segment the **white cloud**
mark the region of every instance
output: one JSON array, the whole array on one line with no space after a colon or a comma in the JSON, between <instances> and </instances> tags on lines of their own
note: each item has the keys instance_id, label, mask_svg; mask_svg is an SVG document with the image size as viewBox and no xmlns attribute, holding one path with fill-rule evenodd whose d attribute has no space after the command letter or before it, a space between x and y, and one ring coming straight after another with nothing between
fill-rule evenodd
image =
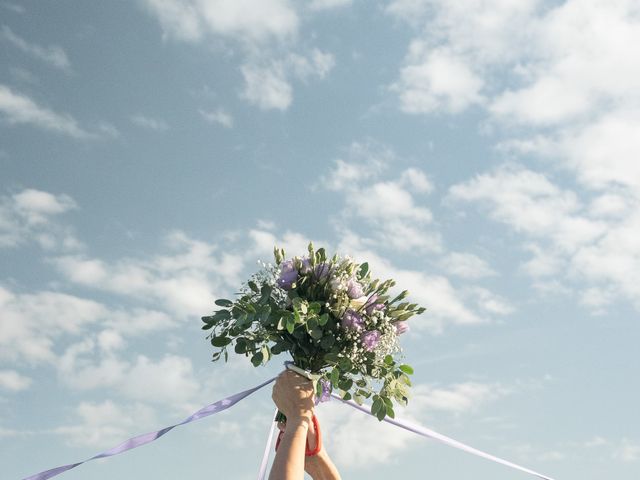
<instances>
[{"instance_id":1,"label":"white cloud","mask_svg":"<svg viewBox=\"0 0 640 480\"><path fill-rule=\"evenodd\" d=\"M432 187L427 175L413 167L402 172L397 179L382 180L377 179L395 154L387 148L368 141L364 144L354 143L350 149L347 161L338 158L334 163L335 167L320 181L325 187L342 193L344 197L344 205L341 214L344 219L338 229L347 229L350 218L357 218L365 221L375 231L375 243L404 252L414 250L439 252L442 248L439 232L429 228L434 218L430 209L421 205L414 195L429 193Z\"/></svg>"},{"instance_id":2,"label":"white cloud","mask_svg":"<svg viewBox=\"0 0 640 480\"><path fill-rule=\"evenodd\" d=\"M442 258L441 263L443 270L449 274L470 279L477 279L497 275L497 273L488 265L486 261L474 254L461 252L451 252Z\"/></svg>"},{"instance_id":3,"label":"white cloud","mask_svg":"<svg viewBox=\"0 0 640 480\"><path fill-rule=\"evenodd\" d=\"M113 348L113 332L110 338L105 338L105 330L97 335L97 341L90 337L68 347L57 363L61 379L73 388L82 389L107 389L118 392L126 398L152 403L166 404L179 408L189 404L200 391L199 385L194 376L191 360L182 356L168 354L157 360L153 360L143 355L137 355L135 359L127 360Z\"/></svg>"},{"instance_id":4,"label":"white cloud","mask_svg":"<svg viewBox=\"0 0 640 480\"><path fill-rule=\"evenodd\" d=\"M151 14L157 17L164 31L163 38L174 36L180 40L193 42L202 40L207 33L226 37L242 42L264 42L271 39L282 39L296 34L299 22L297 14L289 0L266 0L256 3L249 0L143 0L142 3Z\"/></svg>"},{"instance_id":5,"label":"white cloud","mask_svg":"<svg viewBox=\"0 0 640 480\"><path fill-rule=\"evenodd\" d=\"M131 116L131 121L135 124L143 128L156 131L163 132L169 130L169 125L163 120L150 117L140 114L135 115Z\"/></svg>"},{"instance_id":6,"label":"white cloud","mask_svg":"<svg viewBox=\"0 0 640 480\"><path fill-rule=\"evenodd\" d=\"M472 413L476 412L489 403L509 394L512 390L497 383L464 382L445 387L426 385L419 385L414 388L410 402L413 408L417 410L436 411L459 415Z\"/></svg>"},{"instance_id":7,"label":"white cloud","mask_svg":"<svg viewBox=\"0 0 640 480\"><path fill-rule=\"evenodd\" d=\"M624 462L635 462L640 460L640 443L635 443L626 438L624 438L621 443L616 449L612 458L621 460Z\"/></svg>"},{"instance_id":8,"label":"white cloud","mask_svg":"<svg viewBox=\"0 0 640 480\"><path fill-rule=\"evenodd\" d=\"M233 117L227 112L223 108L219 108L213 111L207 111L199 108L199 112L203 118L210 123L216 123L226 128L233 128Z\"/></svg>"},{"instance_id":9,"label":"white cloud","mask_svg":"<svg viewBox=\"0 0 640 480\"><path fill-rule=\"evenodd\" d=\"M395 454L408 449L415 439L415 435L402 429L391 426L363 413L354 411L349 407L342 404L337 400L333 400L318 407L317 416L322 425L326 426L326 430L331 432L331 444L328 451L338 465L350 468L361 468L365 465L372 466L380 464L386 464L392 460Z\"/></svg>"},{"instance_id":10,"label":"white cloud","mask_svg":"<svg viewBox=\"0 0 640 480\"><path fill-rule=\"evenodd\" d=\"M352 4L353 0L312 0L308 7L312 10L326 10L340 7L344 7Z\"/></svg>"},{"instance_id":11,"label":"white cloud","mask_svg":"<svg viewBox=\"0 0 640 480\"><path fill-rule=\"evenodd\" d=\"M245 85L242 95L248 102L265 110L273 109L285 110L291 105L293 98L293 88L290 82L294 79L305 81L312 77L323 78L331 71L335 64L334 56L317 49L313 49L308 56L297 54L290 54L282 60L277 60L260 58L253 58L240 68L245 81Z\"/></svg>"},{"instance_id":12,"label":"white cloud","mask_svg":"<svg viewBox=\"0 0 640 480\"><path fill-rule=\"evenodd\" d=\"M33 294L16 294L0 286L0 304L3 314L0 320L0 356L10 359L24 359L30 362L50 361L55 357L52 348L54 339L68 333L77 334L84 330L87 325L96 321L105 314L105 307L96 302L57 292L41 292Z\"/></svg>"},{"instance_id":13,"label":"white cloud","mask_svg":"<svg viewBox=\"0 0 640 480\"><path fill-rule=\"evenodd\" d=\"M292 101L292 88L286 78L284 69L282 65L277 63L267 67L262 67L250 64L243 66L241 70L245 81L245 87L243 93L243 97L250 103L255 105L264 110L272 109L285 110L289 107Z\"/></svg>"},{"instance_id":14,"label":"white cloud","mask_svg":"<svg viewBox=\"0 0 640 480\"><path fill-rule=\"evenodd\" d=\"M52 220L57 216L78 208L72 198L65 194L56 195L40 190L29 188L8 196L0 197L0 247L17 247L32 241L36 242L43 248L47 250L56 250L71 251L83 248L83 244L78 240L70 227L58 223Z\"/></svg>"},{"instance_id":15,"label":"white cloud","mask_svg":"<svg viewBox=\"0 0 640 480\"><path fill-rule=\"evenodd\" d=\"M493 172L479 175L468 181L452 186L450 190L451 199L477 203L486 207L489 216L523 235L525 248L533 253L532 258L522 266L523 270L535 277L564 275L567 281L574 283L581 293L581 303L601 313L603 307L620 297L628 298L640 309L640 241L635 233L640 229L639 201L628 195L623 201L616 200L613 204L615 215L603 215L602 207L594 211L572 191L560 188L549 180L545 175L512 165L499 168ZM611 198L604 198L604 205L611 205Z\"/></svg>"},{"instance_id":16,"label":"white cloud","mask_svg":"<svg viewBox=\"0 0 640 480\"><path fill-rule=\"evenodd\" d=\"M481 174L468 181L454 185L450 189L450 197L455 200L463 200L469 202L486 202L489 206L489 215L494 219L508 224L517 231L541 238L551 237L556 245L566 251L572 252L582 245L588 244L599 238L604 233L606 225L598 221L587 218L583 214L585 208L574 191L560 189L544 175L515 165L504 165L491 173Z\"/></svg>"},{"instance_id":17,"label":"white cloud","mask_svg":"<svg viewBox=\"0 0 640 480\"><path fill-rule=\"evenodd\" d=\"M476 286L477 287L470 287L469 290L470 294L476 298L476 303L481 310L495 315L507 315L513 313L515 310L514 306L506 299L496 294L485 288Z\"/></svg>"},{"instance_id":18,"label":"white cloud","mask_svg":"<svg viewBox=\"0 0 640 480\"><path fill-rule=\"evenodd\" d=\"M136 308L129 311L119 309L109 308L98 302L59 292L46 291L22 294L14 292L0 284L0 310L3 314L0 318L0 359L32 363L50 362L54 363L57 356L55 348L59 339L88 334L91 326L99 324L118 335L137 335L147 332L158 331L173 327L176 323L164 313ZM104 337L100 340L103 347L110 343L113 348L117 345L117 339Z\"/></svg>"},{"instance_id":19,"label":"white cloud","mask_svg":"<svg viewBox=\"0 0 640 480\"><path fill-rule=\"evenodd\" d=\"M483 87L483 80L452 52L441 49L432 49L425 45L414 43L412 47L406 66L400 71L400 80L391 87L394 91L399 92L402 111L409 113L428 113L436 111L444 111L448 113L458 113L472 105L483 102L483 98L480 92Z\"/></svg>"},{"instance_id":20,"label":"white cloud","mask_svg":"<svg viewBox=\"0 0 640 480\"><path fill-rule=\"evenodd\" d=\"M300 19L296 10L297 5L289 0L265 0L256 3L251 0L142 0L146 9L160 21L164 31L163 39L173 36L180 40L191 42L202 42L209 34L229 41L232 47L239 47L243 59L240 68L244 81L244 87L240 94L241 98L263 110L287 110L293 101L293 80L305 82L311 78L324 79L336 64L332 54L314 48L305 53L296 53ZM225 126L230 126L230 119L219 112L200 112L209 121L215 121Z\"/></svg>"},{"instance_id":21,"label":"white cloud","mask_svg":"<svg viewBox=\"0 0 640 480\"><path fill-rule=\"evenodd\" d=\"M27 96L14 91L10 88L4 85L0 84L0 113L4 114L5 121L10 125L24 124L61 134L78 139L91 139L102 138L105 136L113 136L113 132L92 133L81 127L75 118L68 114L64 113L57 113L49 108L38 105L36 102Z\"/></svg>"},{"instance_id":22,"label":"white cloud","mask_svg":"<svg viewBox=\"0 0 640 480\"><path fill-rule=\"evenodd\" d=\"M83 255L66 255L48 258L47 262L53 264L71 282L133 298L140 301L158 303L180 318L188 318L209 311L211 307L215 288L222 288L221 281L226 285L234 285L240 281L239 275L244 265L245 257L223 253L218 256L213 255L217 246L189 238L185 233L177 230L169 233L166 238L166 245L176 253L165 255L157 255L148 259L124 258L114 262L108 262Z\"/></svg>"},{"instance_id":23,"label":"white cloud","mask_svg":"<svg viewBox=\"0 0 640 480\"><path fill-rule=\"evenodd\" d=\"M145 5L149 12L156 16L163 29L163 40L167 40L169 36L174 36L180 40L187 41L197 41L202 38L204 30L198 9L194 2L181 0L142 0L141 4Z\"/></svg>"},{"instance_id":24,"label":"white cloud","mask_svg":"<svg viewBox=\"0 0 640 480\"><path fill-rule=\"evenodd\" d=\"M54 221L57 216L78 208L73 199L65 194L55 194L35 189L29 188L10 195L0 197L0 248L15 248L34 241L46 250L54 250L71 251L83 248L83 244L78 240L71 228Z\"/></svg>"},{"instance_id":25,"label":"white cloud","mask_svg":"<svg viewBox=\"0 0 640 480\"><path fill-rule=\"evenodd\" d=\"M155 411L150 407L140 403L121 405L116 404L113 400L107 399L101 402L82 402L76 407L75 412L76 419L68 426L57 427L53 432L66 438L70 446L111 447L129 437L158 426Z\"/></svg>"},{"instance_id":26,"label":"white cloud","mask_svg":"<svg viewBox=\"0 0 640 480\"><path fill-rule=\"evenodd\" d=\"M32 382L30 378L25 376L14 370L5 370L0 370L0 388L15 392L21 391L29 388Z\"/></svg>"},{"instance_id":27,"label":"white cloud","mask_svg":"<svg viewBox=\"0 0 640 480\"><path fill-rule=\"evenodd\" d=\"M21 37L15 34L7 25L3 25L1 29L1 35L4 40L12 44L24 52L56 68L70 72L71 65L66 52L60 46L54 45L44 47L36 44L30 43Z\"/></svg>"}]
</instances>

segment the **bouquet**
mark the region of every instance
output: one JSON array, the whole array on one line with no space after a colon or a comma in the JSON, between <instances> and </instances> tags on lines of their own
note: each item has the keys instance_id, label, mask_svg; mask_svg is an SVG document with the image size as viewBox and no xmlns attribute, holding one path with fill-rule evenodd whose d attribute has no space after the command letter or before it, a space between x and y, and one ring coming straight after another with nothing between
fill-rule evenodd
<instances>
[{"instance_id":1,"label":"bouquet","mask_svg":"<svg viewBox=\"0 0 640 480\"><path fill-rule=\"evenodd\" d=\"M284 249L274 248L275 264L266 264L243 285L236 300L219 299L214 302L220 308L211 315L202 317L204 330L212 330L207 337L215 349L212 361L228 358L228 349L249 357L254 366L263 365L274 356L285 352L289 354L295 366L311 373L319 401L328 400L332 391L336 391L344 401L352 399L360 405L371 397L371 413L381 421L387 416L394 418L393 403L407 405L413 370L409 365L396 361L401 351L398 338L408 329L407 320L414 315L423 313L425 308L403 300L409 295L406 290L392 298L387 294L396 281L372 279L367 262L359 264L349 258L336 255L328 259L324 248L315 249L310 242L307 256L285 259Z\"/></svg>"}]
</instances>

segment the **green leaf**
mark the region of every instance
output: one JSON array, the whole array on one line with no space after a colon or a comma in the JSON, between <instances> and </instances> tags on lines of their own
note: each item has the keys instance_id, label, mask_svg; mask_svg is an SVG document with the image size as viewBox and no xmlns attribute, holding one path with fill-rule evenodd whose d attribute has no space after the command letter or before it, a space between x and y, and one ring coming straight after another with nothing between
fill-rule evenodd
<instances>
[{"instance_id":1,"label":"green leaf","mask_svg":"<svg viewBox=\"0 0 640 480\"><path fill-rule=\"evenodd\" d=\"M387 409L385 408L379 408L381 409L377 412L376 417L377 417L379 421L381 421L385 418L387 411Z\"/></svg>"},{"instance_id":2,"label":"green leaf","mask_svg":"<svg viewBox=\"0 0 640 480\"><path fill-rule=\"evenodd\" d=\"M321 339L323 336L323 331L319 329L314 329L309 332L309 333L312 338L316 340Z\"/></svg>"},{"instance_id":3,"label":"green leaf","mask_svg":"<svg viewBox=\"0 0 640 480\"><path fill-rule=\"evenodd\" d=\"M340 381L339 381L338 385L340 389L347 391L350 390L353 385L353 380L349 378L348 378Z\"/></svg>"},{"instance_id":4,"label":"green leaf","mask_svg":"<svg viewBox=\"0 0 640 480\"><path fill-rule=\"evenodd\" d=\"M256 293L260 293L258 292L260 291L256 283L252 281L250 281L249 280L248 285L251 289L253 291Z\"/></svg>"},{"instance_id":5,"label":"green leaf","mask_svg":"<svg viewBox=\"0 0 640 480\"><path fill-rule=\"evenodd\" d=\"M352 368L352 361L347 358L341 358L339 361L339 366L342 371L349 372Z\"/></svg>"},{"instance_id":6,"label":"green leaf","mask_svg":"<svg viewBox=\"0 0 640 480\"><path fill-rule=\"evenodd\" d=\"M387 405L386 408L386 415L391 418L395 418L395 414L393 409L391 406Z\"/></svg>"},{"instance_id":7,"label":"green leaf","mask_svg":"<svg viewBox=\"0 0 640 480\"><path fill-rule=\"evenodd\" d=\"M371 408L371 413L375 416L377 416L378 412L384 407L384 404L382 400L378 397L373 402Z\"/></svg>"},{"instance_id":8,"label":"green leaf","mask_svg":"<svg viewBox=\"0 0 640 480\"><path fill-rule=\"evenodd\" d=\"M318 322L317 318L309 318L307 322L307 329L310 331L317 328L318 326Z\"/></svg>"},{"instance_id":9,"label":"green leaf","mask_svg":"<svg viewBox=\"0 0 640 480\"><path fill-rule=\"evenodd\" d=\"M217 337L213 337L211 340L211 344L216 347L223 347L231 343L232 339L228 337L223 336L219 336Z\"/></svg>"},{"instance_id":10,"label":"green leaf","mask_svg":"<svg viewBox=\"0 0 640 480\"><path fill-rule=\"evenodd\" d=\"M295 320L291 318L288 318L286 325L286 328L289 333L292 334L294 330L295 326Z\"/></svg>"},{"instance_id":11,"label":"green leaf","mask_svg":"<svg viewBox=\"0 0 640 480\"><path fill-rule=\"evenodd\" d=\"M321 308L321 304L318 302L311 302L309 305L309 312L312 314L317 314L319 313Z\"/></svg>"},{"instance_id":12,"label":"green leaf","mask_svg":"<svg viewBox=\"0 0 640 480\"><path fill-rule=\"evenodd\" d=\"M345 392L342 397L343 400L347 401L351 399L352 397L351 393L349 392Z\"/></svg>"},{"instance_id":13,"label":"green leaf","mask_svg":"<svg viewBox=\"0 0 640 480\"><path fill-rule=\"evenodd\" d=\"M264 357L262 352L258 352L251 357L251 363L255 366L257 367L258 366L262 363Z\"/></svg>"},{"instance_id":14,"label":"green leaf","mask_svg":"<svg viewBox=\"0 0 640 480\"><path fill-rule=\"evenodd\" d=\"M241 354L245 353L247 350L247 342L245 338L241 337L236 340L236 342L234 350L236 353Z\"/></svg>"},{"instance_id":15,"label":"green leaf","mask_svg":"<svg viewBox=\"0 0 640 480\"><path fill-rule=\"evenodd\" d=\"M393 362L393 357L390 355L386 355L384 359L384 363L388 365L393 365L394 361Z\"/></svg>"},{"instance_id":16,"label":"green leaf","mask_svg":"<svg viewBox=\"0 0 640 480\"><path fill-rule=\"evenodd\" d=\"M402 372L403 372L409 375L413 374L414 372L413 368L409 365L405 364L403 364L398 367Z\"/></svg>"},{"instance_id":17,"label":"green leaf","mask_svg":"<svg viewBox=\"0 0 640 480\"><path fill-rule=\"evenodd\" d=\"M207 330L213 328L214 324L213 323L210 323L206 324L202 326L202 330Z\"/></svg>"},{"instance_id":18,"label":"green leaf","mask_svg":"<svg viewBox=\"0 0 640 480\"><path fill-rule=\"evenodd\" d=\"M227 310L219 310L214 313L213 317L216 322L219 322L231 318L231 314L232 313Z\"/></svg>"},{"instance_id":19,"label":"green leaf","mask_svg":"<svg viewBox=\"0 0 640 480\"><path fill-rule=\"evenodd\" d=\"M369 266L367 262L365 262L361 264L359 269L358 276L359 278L363 278L367 274Z\"/></svg>"},{"instance_id":20,"label":"green leaf","mask_svg":"<svg viewBox=\"0 0 640 480\"><path fill-rule=\"evenodd\" d=\"M328 321L329 317L327 313L324 313L319 317L318 322L320 326L325 326Z\"/></svg>"},{"instance_id":21,"label":"green leaf","mask_svg":"<svg viewBox=\"0 0 640 480\"><path fill-rule=\"evenodd\" d=\"M331 347L334 343L335 342L335 338L331 335L327 335L322 338L320 342L320 346L324 349L327 349Z\"/></svg>"},{"instance_id":22,"label":"green leaf","mask_svg":"<svg viewBox=\"0 0 640 480\"><path fill-rule=\"evenodd\" d=\"M216 305L223 307L231 307L233 306L233 302L227 299L217 299L215 302Z\"/></svg>"},{"instance_id":23,"label":"green leaf","mask_svg":"<svg viewBox=\"0 0 640 480\"><path fill-rule=\"evenodd\" d=\"M333 385L337 385L338 383L340 374L340 370L336 367L334 367L331 372L330 376L330 380Z\"/></svg>"}]
</instances>

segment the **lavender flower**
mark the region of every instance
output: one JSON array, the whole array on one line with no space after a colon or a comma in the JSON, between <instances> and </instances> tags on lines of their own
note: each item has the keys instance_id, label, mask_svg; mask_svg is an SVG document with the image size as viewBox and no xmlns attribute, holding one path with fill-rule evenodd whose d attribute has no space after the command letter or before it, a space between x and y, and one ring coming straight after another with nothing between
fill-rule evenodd
<instances>
[{"instance_id":1,"label":"lavender flower","mask_svg":"<svg viewBox=\"0 0 640 480\"><path fill-rule=\"evenodd\" d=\"M363 328L364 322L362 318L358 313L351 309L347 309L343 315L341 321L342 327L346 329L359 330Z\"/></svg>"},{"instance_id":2,"label":"lavender flower","mask_svg":"<svg viewBox=\"0 0 640 480\"><path fill-rule=\"evenodd\" d=\"M328 380L324 379L320 380L322 387L322 392L320 397L316 398L315 405L316 405L321 402L325 402L330 400L331 396L331 384Z\"/></svg>"},{"instance_id":3,"label":"lavender flower","mask_svg":"<svg viewBox=\"0 0 640 480\"><path fill-rule=\"evenodd\" d=\"M395 331L396 335L398 335L402 334L406 332L410 329L408 323L405 321L398 321L394 323Z\"/></svg>"},{"instance_id":4,"label":"lavender flower","mask_svg":"<svg viewBox=\"0 0 640 480\"><path fill-rule=\"evenodd\" d=\"M378 295L374 293L371 297L370 296L364 306L367 315L371 316L374 311L378 311L384 309L385 305L382 303L376 303L377 298L378 300Z\"/></svg>"},{"instance_id":5,"label":"lavender flower","mask_svg":"<svg viewBox=\"0 0 640 480\"><path fill-rule=\"evenodd\" d=\"M280 275L277 281L278 286L285 290L290 290L296 281L298 276L298 272L295 267L293 260L286 260L281 265Z\"/></svg>"},{"instance_id":6,"label":"lavender flower","mask_svg":"<svg viewBox=\"0 0 640 480\"><path fill-rule=\"evenodd\" d=\"M311 272L311 261L309 257L305 257L307 258L302 259L301 263L302 263L300 270L301 274L305 275Z\"/></svg>"},{"instance_id":7,"label":"lavender flower","mask_svg":"<svg viewBox=\"0 0 640 480\"><path fill-rule=\"evenodd\" d=\"M347 293L350 298L353 299L361 297L364 295L364 291L362 285L358 282L352 276L347 283Z\"/></svg>"},{"instance_id":8,"label":"lavender flower","mask_svg":"<svg viewBox=\"0 0 640 480\"><path fill-rule=\"evenodd\" d=\"M361 333L361 340L365 349L368 351L373 351L379 342L381 337L381 333L377 330L369 331Z\"/></svg>"}]
</instances>

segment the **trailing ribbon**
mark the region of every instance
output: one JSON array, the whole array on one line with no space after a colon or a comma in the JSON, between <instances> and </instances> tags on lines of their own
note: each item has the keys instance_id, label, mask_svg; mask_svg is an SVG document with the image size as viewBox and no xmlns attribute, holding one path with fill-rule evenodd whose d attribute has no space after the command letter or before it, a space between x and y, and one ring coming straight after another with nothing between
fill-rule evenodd
<instances>
[{"instance_id":1,"label":"trailing ribbon","mask_svg":"<svg viewBox=\"0 0 640 480\"><path fill-rule=\"evenodd\" d=\"M474 448L434 431L419 425L413 425L409 422L389 418L385 417L383 420L394 425L422 436L433 439L450 446L478 456L510 467L530 474L538 477L544 480L553 480L552 478L487 453ZM344 400L338 395L332 392L333 397L369 415L373 415L367 407L362 406L351 400Z\"/></svg>"},{"instance_id":2,"label":"trailing ribbon","mask_svg":"<svg viewBox=\"0 0 640 480\"><path fill-rule=\"evenodd\" d=\"M84 461L61 466L26 477L22 480L46 480L94 459L103 458L119 454L154 441L174 428L226 410L253 393L274 381L277 377L273 377L257 386L225 398L202 408L181 422L164 428L160 430L136 436L125 441L119 445L96 455ZM492 461L530 474L544 480L554 480L549 477L495 456L486 453L419 425L411 425L410 423L385 417L384 421L422 436L433 439L445 444ZM275 421L271 427L268 442L261 464L258 479L262 480L265 474L269 451L275 426ZM358 404L350 400L344 400L336 394L332 393L333 397L367 414L372 415L369 408Z\"/></svg>"},{"instance_id":3,"label":"trailing ribbon","mask_svg":"<svg viewBox=\"0 0 640 480\"><path fill-rule=\"evenodd\" d=\"M46 480L78 466L91 460L116 455L149 443L159 438L174 428L226 410L256 391L274 381L276 377L274 377L255 387L233 395L218 401L202 408L181 422L177 424L166 427L160 430L136 436L125 441L119 445L96 455L86 460L76 463L61 466L38 473L25 478L22 480Z\"/></svg>"}]
</instances>

